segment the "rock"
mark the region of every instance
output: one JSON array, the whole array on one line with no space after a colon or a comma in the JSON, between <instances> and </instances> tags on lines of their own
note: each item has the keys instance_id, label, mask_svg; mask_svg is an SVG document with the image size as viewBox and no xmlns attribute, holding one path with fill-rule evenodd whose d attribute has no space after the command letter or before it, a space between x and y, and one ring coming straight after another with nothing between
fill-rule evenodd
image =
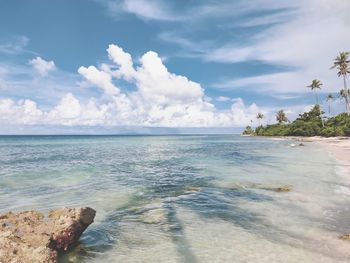
<instances>
[{"instance_id":1,"label":"rock","mask_svg":"<svg viewBox=\"0 0 350 263\"><path fill-rule=\"evenodd\" d=\"M339 236L339 239L346 240L350 241L350 234L346 234Z\"/></svg>"},{"instance_id":2,"label":"rock","mask_svg":"<svg viewBox=\"0 0 350 263\"><path fill-rule=\"evenodd\" d=\"M287 186L275 187L264 188L262 189L272 191L279 192L290 192L292 190L292 186L286 185Z\"/></svg>"},{"instance_id":3,"label":"rock","mask_svg":"<svg viewBox=\"0 0 350 263\"><path fill-rule=\"evenodd\" d=\"M288 192L292 190L292 186L281 186L283 187L279 187L275 189L275 191L280 192Z\"/></svg>"},{"instance_id":4,"label":"rock","mask_svg":"<svg viewBox=\"0 0 350 263\"><path fill-rule=\"evenodd\" d=\"M24 263L28 262L35 263L56 263L58 253L62 251L66 251L76 243L86 228L93 222L96 211L88 207L76 209L68 208L63 208L52 210L46 219L42 213L34 211L28 211L16 213L8 213L0 216L0 263Z\"/></svg>"},{"instance_id":5,"label":"rock","mask_svg":"<svg viewBox=\"0 0 350 263\"><path fill-rule=\"evenodd\" d=\"M299 146L305 146L305 144L301 143L299 143Z\"/></svg>"}]
</instances>

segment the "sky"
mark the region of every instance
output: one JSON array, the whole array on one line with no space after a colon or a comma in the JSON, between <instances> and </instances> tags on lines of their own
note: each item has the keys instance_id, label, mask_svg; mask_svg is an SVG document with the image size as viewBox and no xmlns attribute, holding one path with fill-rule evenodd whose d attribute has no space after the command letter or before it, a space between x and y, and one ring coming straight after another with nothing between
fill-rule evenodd
<instances>
[{"instance_id":1,"label":"sky","mask_svg":"<svg viewBox=\"0 0 350 263\"><path fill-rule=\"evenodd\" d=\"M62 0L0 0L0 134L45 133L155 133L219 131L232 132L252 123L257 126L256 114L260 112L264 114L263 124L275 122L275 113L283 108L290 120L315 104L315 95L306 87L314 79L321 79L323 86L319 94L323 108L327 109L326 94L336 93L342 88L342 81L338 78L335 70L329 70L339 51L350 51L350 0L253 0L249 1L241 0ZM343 102L336 100L332 106L333 114L344 110Z\"/></svg>"}]
</instances>

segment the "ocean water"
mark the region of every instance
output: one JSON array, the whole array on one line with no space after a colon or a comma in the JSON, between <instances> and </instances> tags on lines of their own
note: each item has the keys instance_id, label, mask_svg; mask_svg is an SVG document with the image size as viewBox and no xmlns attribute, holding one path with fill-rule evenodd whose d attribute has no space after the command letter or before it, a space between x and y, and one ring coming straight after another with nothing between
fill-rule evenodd
<instances>
[{"instance_id":1,"label":"ocean water","mask_svg":"<svg viewBox=\"0 0 350 263\"><path fill-rule=\"evenodd\" d=\"M65 206L71 207L90 206L97 210L96 220L83 235L80 244L67 255L61 257L60 262L110 263L115 262L175 262L192 263L209 262L350 262L350 241L339 240L339 236L350 231L350 181L342 173L343 167L330 156L326 149L314 144L308 144L304 147L293 147L293 141L242 137L235 135L200 135L194 136L0 136L0 212L36 209L45 212L53 208ZM293 189L289 192L278 192L273 189L287 185Z\"/></svg>"}]
</instances>

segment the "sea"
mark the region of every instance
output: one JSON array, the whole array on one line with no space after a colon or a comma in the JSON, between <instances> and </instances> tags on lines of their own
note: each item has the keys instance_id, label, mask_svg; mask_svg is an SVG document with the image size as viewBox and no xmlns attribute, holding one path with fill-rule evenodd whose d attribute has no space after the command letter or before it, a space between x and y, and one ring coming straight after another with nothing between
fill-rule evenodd
<instances>
[{"instance_id":1,"label":"sea","mask_svg":"<svg viewBox=\"0 0 350 263\"><path fill-rule=\"evenodd\" d=\"M35 209L46 213L52 209L62 207L93 207L97 212L95 221L83 234L78 245L60 258L60 263L75 262L98 263L177 262L186 263L263 262L275 263L304 262L350 262L350 241L342 240L338 237L350 232L350 182L344 173L344 164L340 163L322 146L315 143L306 143L303 147L293 140L250 137L236 135L117 136L116 136L0 136L0 213Z\"/></svg>"}]
</instances>

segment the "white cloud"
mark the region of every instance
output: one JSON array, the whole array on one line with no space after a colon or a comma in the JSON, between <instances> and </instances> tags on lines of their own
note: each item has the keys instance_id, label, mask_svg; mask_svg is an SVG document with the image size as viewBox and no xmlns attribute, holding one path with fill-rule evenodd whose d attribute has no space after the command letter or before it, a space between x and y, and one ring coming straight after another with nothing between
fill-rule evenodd
<instances>
[{"instance_id":1,"label":"white cloud","mask_svg":"<svg viewBox=\"0 0 350 263\"><path fill-rule=\"evenodd\" d=\"M252 18L246 19L240 23L239 22L238 26L243 27L250 27L263 26L277 24L285 23L286 22L293 18L293 17L296 13L294 9L288 9L288 10L276 12L277 13L274 12L271 14L264 15ZM286 8L286 6L283 7Z\"/></svg>"},{"instance_id":2,"label":"white cloud","mask_svg":"<svg viewBox=\"0 0 350 263\"><path fill-rule=\"evenodd\" d=\"M79 74L80 74L86 78L91 84L95 85L100 88L109 96L117 95L120 91L112 82L112 76L109 74L103 71L98 70L95 66L89 66L88 68L84 67L80 67L78 70Z\"/></svg>"},{"instance_id":3,"label":"white cloud","mask_svg":"<svg viewBox=\"0 0 350 263\"><path fill-rule=\"evenodd\" d=\"M82 111L80 103L71 93L67 93L61 100L58 105L51 110L49 114L49 118L52 119L57 119L68 120L76 119L80 117Z\"/></svg>"},{"instance_id":4,"label":"white cloud","mask_svg":"<svg viewBox=\"0 0 350 263\"><path fill-rule=\"evenodd\" d=\"M204 92L198 83L188 80L186 77L173 74L169 72L162 62L157 53L150 51L141 57L140 61L141 65L137 70L135 78L140 94L146 99L156 99L159 103L168 104L171 102L190 102L203 99Z\"/></svg>"},{"instance_id":5,"label":"white cloud","mask_svg":"<svg viewBox=\"0 0 350 263\"><path fill-rule=\"evenodd\" d=\"M270 89L279 92L292 92L294 91L303 92L303 89L312 79L319 78L324 82L324 91L329 92L339 87L339 81L336 77L335 72L329 70L333 59L338 52L349 49L350 37L348 33L350 30L350 20L346 11L350 9L350 2L341 0L327 1L299 1L299 5L301 12L293 19L286 23L273 27L259 35L254 45L250 46L253 52L244 59L255 59L274 64L295 68L298 70L284 72L281 79L282 74L275 74L271 81L271 75L260 76L259 78L270 82Z\"/></svg>"},{"instance_id":6,"label":"white cloud","mask_svg":"<svg viewBox=\"0 0 350 263\"><path fill-rule=\"evenodd\" d=\"M204 60L212 62L229 63L241 62L246 60L249 59L253 59L254 57L255 51L252 47L246 46L248 47L241 47L237 48L230 46L226 46L212 50L213 51L205 53L201 56Z\"/></svg>"},{"instance_id":7,"label":"white cloud","mask_svg":"<svg viewBox=\"0 0 350 263\"><path fill-rule=\"evenodd\" d=\"M133 63L131 55L128 53L124 52L124 50L116 45L110 44L107 50L109 57L119 68L119 70L115 73L117 78L123 77L129 80L129 79L133 77L135 73L135 71L133 67Z\"/></svg>"},{"instance_id":8,"label":"white cloud","mask_svg":"<svg viewBox=\"0 0 350 263\"><path fill-rule=\"evenodd\" d=\"M270 92L270 96L280 93L288 93L286 92L295 93L302 93L310 90L306 86L308 82L307 76L302 72L284 72L282 73L277 73L264 75L226 80L213 85L217 88L229 90L246 87L247 86L253 87L258 92ZM286 86L291 88L287 90ZM301 78L300 76L304 76ZM294 84L290 86L290 84Z\"/></svg>"},{"instance_id":9,"label":"white cloud","mask_svg":"<svg viewBox=\"0 0 350 263\"><path fill-rule=\"evenodd\" d=\"M198 115L207 112L212 113L214 106L204 100L204 92L199 84L191 81L183 76L179 76L169 72L156 52L149 51L140 58L140 66L134 67L131 56L116 45L110 45L107 50L109 57L116 65L111 67L104 64L99 70L92 66L88 67L93 69L88 72L86 68L81 67L79 71L89 82L101 88L106 91L105 87L107 82L109 88L107 93L110 103L114 103L114 110L116 110L116 119L119 119L119 124L136 124L154 126L189 126L187 125L201 126L210 125L210 120ZM112 92L120 89L115 86L110 85L113 76L114 80L123 79L136 87L136 91L127 93ZM109 81L96 81L100 76L104 76L103 80ZM187 116L192 113L194 116Z\"/></svg>"},{"instance_id":10,"label":"white cloud","mask_svg":"<svg viewBox=\"0 0 350 263\"><path fill-rule=\"evenodd\" d=\"M235 113L233 116L233 120L234 122L238 122L249 123L252 119L254 122L256 114L260 111L257 105L255 104L251 104L250 106L246 106L241 98L237 98L232 105L231 110L232 112L236 112Z\"/></svg>"},{"instance_id":11,"label":"white cloud","mask_svg":"<svg viewBox=\"0 0 350 263\"><path fill-rule=\"evenodd\" d=\"M337 91L341 85L334 72L329 69L335 56L341 51L349 50L350 36L350 18L348 14L350 7L350 1L338 0L330 1L308 0L284 1L254 0L252 1L238 1L233 4L225 1L215 6L202 6L202 10L207 9L206 16L218 14L225 11L223 7L232 4L235 8L226 10L236 10L235 16L241 16L237 23L225 24L239 30L250 30L246 27L263 26L260 30L241 41L229 41L225 43L219 42L194 40L181 36L181 31L176 33L164 33L160 35L160 39L178 45L184 49L181 55L189 57L198 57L208 62L229 63L249 62L258 61L283 68L280 73L263 75L227 80L215 86L233 89L240 87L247 87L258 92L272 91L276 93L307 93L306 87L312 79L319 78L324 84L322 92ZM260 16L255 13L262 8L267 11L274 11ZM256 15L246 18L241 14L255 14ZM263 89L256 89L257 85Z\"/></svg>"},{"instance_id":12,"label":"white cloud","mask_svg":"<svg viewBox=\"0 0 350 263\"><path fill-rule=\"evenodd\" d=\"M123 4L124 10L128 12L133 13L138 16L143 17L148 19L165 20L172 20L173 18L171 14L163 7L161 2L152 0L144 1L146 0L124 0Z\"/></svg>"},{"instance_id":13,"label":"white cloud","mask_svg":"<svg viewBox=\"0 0 350 263\"><path fill-rule=\"evenodd\" d=\"M228 97L224 96L218 96L217 98L216 96L216 101L223 102L229 101L232 100Z\"/></svg>"},{"instance_id":14,"label":"white cloud","mask_svg":"<svg viewBox=\"0 0 350 263\"><path fill-rule=\"evenodd\" d=\"M49 72L55 70L55 63L52 61L47 61L41 58L41 57L37 57L29 61L29 64L32 65L35 70L42 76L44 76L48 75Z\"/></svg>"},{"instance_id":15,"label":"white cloud","mask_svg":"<svg viewBox=\"0 0 350 263\"><path fill-rule=\"evenodd\" d=\"M99 98L91 97L82 101L70 93L66 93L56 106L45 110L39 109L34 101L28 100L15 101L8 99L0 100L0 123L19 124L24 124L79 126L83 125L94 126L136 126L159 127L240 127L246 125L260 110L256 104L245 105L242 99L235 100L230 110L222 111L218 110L207 96L199 83L194 82L183 76L169 72L156 52L150 51L145 53L135 66L130 54L126 53L119 47L111 44L107 50L110 60L115 64L103 64L98 68L94 66L80 67L78 71L89 85L84 87L97 86L103 95ZM130 91L126 91L114 84L122 80L135 88Z\"/></svg>"},{"instance_id":16,"label":"white cloud","mask_svg":"<svg viewBox=\"0 0 350 263\"><path fill-rule=\"evenodd\" d=\"M168 2L166 2L159 0L99 0L105 5L106 5L111 15L115 16L119 15L123 12L135 15L142 19L150 20L173 21L178 21L184 18L179 14L174 14L168 6Z\"/></svg>"},{"instance_id":17,"label":"white cloud","mask_svg":"<svg viewBox=\"0 0 350 263\"><path fill-rule=\"evenodd\" d=\"M123 13L133 14L142 19L161 21L170 21L190 23L194 23L202 21L208 21L208 19L227 18L233 19L234 18L247 16L247 14L254 13L257 11L279 11L285 8L292 8L296 6L295 1L281 0L277 1L273 0L256 0L247 2L246 0L199 1L188 1L177 5L176 1L158 0L94 0L103 4L107 7L110 14L118 18ZM272 14L271 17L265 18L272 21L279 20L276 15L274 19Z\"/></svg>"},{"instance_id":18,"label":"white cloud","mask_svg":"<svg viewBox=\"0 0 350 263\"><path fill-rule=\"evenodd\" d=\"M31 100L20 100L16 102L10 99L0 99L0 122L15 124L35 124L40 122L44 114L41 110L37 108L37 106L35 102Z\"/></svg>"}]
</instances>

